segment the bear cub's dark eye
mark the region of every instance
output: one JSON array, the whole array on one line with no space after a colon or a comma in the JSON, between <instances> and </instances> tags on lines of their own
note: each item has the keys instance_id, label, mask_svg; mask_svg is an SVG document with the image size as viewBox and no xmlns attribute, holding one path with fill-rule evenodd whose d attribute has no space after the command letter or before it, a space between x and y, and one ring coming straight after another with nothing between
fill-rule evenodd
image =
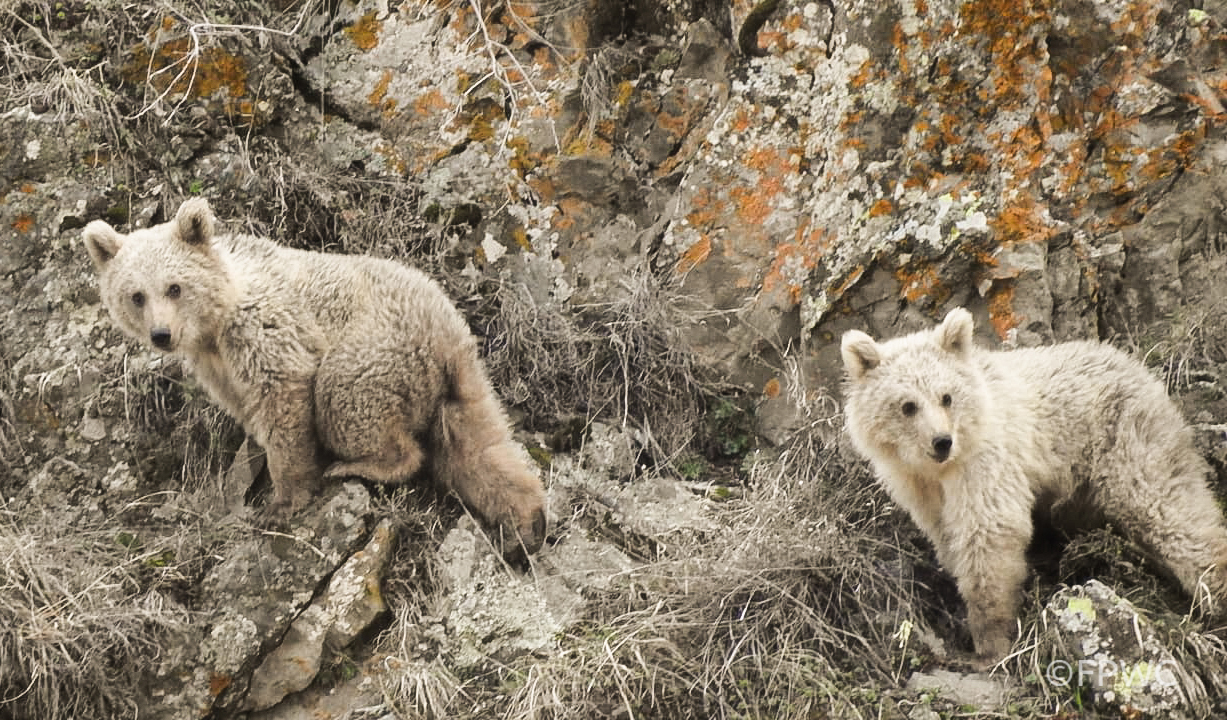
<instances>
[{"instance_id":1,"label":"bear cub's dark eye","mask_svg":"<svg viewBox=\"0 0 1227 720\"><path fill-rule=\"evenodd\" d=\"M903 414L908 417L914 416L918 410L918 407L916 403L911 401L905 401L901 407Z\"/></svg>"},{"instance_id":2,"label":"bear cub's dark eye","mask_svg":"<svg viewBox=\"0 0 1227 720\"><path fill-rule=\"evenodd\" d=\"M145 298L144 293L140 292L135 292L131 297L132 302L135 307L140 308L145 304Z\"/></svg>"},{"instance_id":3,"label":"bear cub's dark eye","mask_svg":"<svg viewBox=\"0 0 1227 720\"><path fill-rule=\"evenodd\" d=\"M941 403L943 407L947 408L951 407L953 401L951 395L947 393L942 395L941 399Z\"/></svg>"},{"instance_id":4,"label":"bear cub's dark eye","mask_svg":"<svg viewBox=\"0 0 1227 720\"><path fill-rule=\"evenodd\" d=\"M172 284L167 287L166 296L171 299L178 299L181 294L181 287L177 284Z\"/></svg>"}]
</instances>

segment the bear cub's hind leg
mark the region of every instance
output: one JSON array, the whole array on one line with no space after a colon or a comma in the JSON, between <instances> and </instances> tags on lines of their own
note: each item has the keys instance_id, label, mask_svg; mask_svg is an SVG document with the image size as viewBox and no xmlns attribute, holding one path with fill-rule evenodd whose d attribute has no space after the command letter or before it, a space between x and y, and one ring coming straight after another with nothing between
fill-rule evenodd
<instances>
[{"instance_id":1,"label":"bear cub's hind leg","mask_svg":"<svg viewBox=\"0 0 1227 720\"><path fill-rule=\"evenodd\" d=\"M405 482L418 472L425 460L425 452L418 437L426 431L430 413L438 403L437 381L432 379L440 373L420 358L400 350L363 348L362 352L347 350L343 346L328 355L321 364L316 377L315 395L317 424L322 441L337 459L324 474L325 478L361 477L374 482L397 484ZM415 387L409 388L407 378L413 378Z\"/></svg>"},{"instance_id":2,"label":"bear cub's hind leg","mask_svg":"<svg viewBox=\"0 0 1227 720\"><path fill-rule=\"evenodd\" d=\"M1205 484L1200 473L1189 473L1183 477L1164 479L1156 488L1153 478L1164 470L1153 467L1150 475L1138 475L1135 481L1124 483L1105 492L1109 520L1133 540L1145 548L1152 559L1165 566L1195 602L1212 616L1227 617L1227 535L1215 497Z\"/></svg>"},{"instance_id":3,"label":"bear cub's hind leg","mask_svg":"<svg viewBox=\"0 0 1227 720\"><path fill-rule=\"evenodd\" d=\"M420 444L401 427L393 424L383 428L381 447L379 451L350 460L339 460L331 464L325 472L324 477L329 480L346 477L360 477L371 481L389 484L400 484L412 477L424 464L424 452Z\"/></svg>"},{"instance_id":4,"label":"bear cub's hind leg","mask_svg":"<svg viewBox=\"0 0 1227 720\"><path fill-rule=\"evenodd\" d=\"M526 457L511 437L509 423L477 358L471 347L458 354L451 367L449 398L441 405L434 435L434 465L436 480L447 490L456 492L467 507L481 518L505 555L515 557L536 552L544 544L547 528L544 487Z\"/></svg>"}]
</instances>

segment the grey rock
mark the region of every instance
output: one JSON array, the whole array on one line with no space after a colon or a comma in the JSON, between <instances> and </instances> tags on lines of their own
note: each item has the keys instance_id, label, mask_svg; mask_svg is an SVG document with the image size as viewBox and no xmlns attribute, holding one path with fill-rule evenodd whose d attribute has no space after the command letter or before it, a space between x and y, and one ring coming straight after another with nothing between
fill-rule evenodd
<instances>
[{"instance_id":1,"label":"grey rock","mask_svg":"<svg viewBox=\"0 0 1227 720\"><path fill-rule=\"evenodd\" d=\"M916 672L908 680L906 687L911 692L935 691L943 697L963 706L973 706L978 710L989 712L1005 708L1013 692L1017 690L1017 683L1001 676L995 676L982 673L963 674L941 669L930 672Z\"/></svg>"},{"instance_id":2,"label":"grey rock","mask_svg":"<svg viewBox=\"0 0 1227 720\"><path fill-rule=\"evenodd\" d=\"M193 634L168 652L151 670L150 687L143 715L178 720L205 716L214 711L231 712L242 705L249 690L250 673L260 662L266 647L285 634L290 625L311 602L319 584L348 558L366 535L370 516L369 495L361 485L349 482L298 514L290 533L265 531L230 548L229 554L200 584L211 609L200 618Z\"/></svg>"},{"instance_id":3,"label":"grey rock","mask_svg":"<svg viewBox=\"0 0 1227 720\"><path fill-rule=\"evenodd\" d=\"M1196 677L1188 673L1164 645L1150 621L1129 602L1098 581L1093 580L1083 585L1061 590L1050 599L1043 612L1048 626L1054 634L1059 652L1045 667L1045 680L1054 687L1066 690L1079 685L1089 690L1091 701L1099 706L1115 708L1133 717L1150 716L1171 718L1204 717L1209 708L1204 688Z\"/></svg>"},{"instance_id":4,"label":"grey rock","mask_svg":"<svg viewBox=\"0 0 1227 720\"><path fill-rule=\"evenodd\" d=\"M294 621L275 649L267 655L252 675L248 692L243 704L243 710L264 710L282 701L286 696L304 689L315 679L326 651L337 651L346 647L386 609L380 589L382 576L395 542L394 526L386 517L374 529L365 547L350 557L333 575L326 589Z\"/></svg>"}]
</instances>

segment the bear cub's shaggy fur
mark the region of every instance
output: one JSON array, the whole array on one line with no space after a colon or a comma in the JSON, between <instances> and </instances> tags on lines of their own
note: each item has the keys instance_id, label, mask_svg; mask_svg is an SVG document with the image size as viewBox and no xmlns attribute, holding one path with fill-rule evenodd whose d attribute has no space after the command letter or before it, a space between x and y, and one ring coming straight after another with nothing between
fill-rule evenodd
<instances>
[{"instance_id":1,"label":"bear cub's shaggy fur","mask_svg":"<svg viewBox=\"0 0 1227 720\"><path fill-rule=\"evenodd\" d=\"M1190 594L1215 604L1227 601L1227 528L1206 480L1209 467L1193 446L1192 433L1161 385L1140 363L1114 348L1097 342L1071 342L1045 347L995 352L974 347L972 314L962 308L952 310L937 328L879 343L856 329L843 335L841 351L846 371L846 426L856 450L870 461L880 482L934 544L941 564L954 576L968 609L968 623L981 662L994 662L1010 651L1026 569L1025 552L1032 537L1032 510L1069 512L1071 502L1118 527L1154 554Z\"/></svg>"},{"instance_id":2,"label":"bear cub's shaggy fur","mask_svg":"<svg viewBox=\"0 0 1227 720\"><path fill-rule=\"evenodd\" d=\"M509 423L479 360L476 342L465 321L438 284L416 269L388 260L300 251L246 235L215 235L215 218L203 198L185 201L172 221L123 235L101 220L84 228L84 243L97 269L103 302L118 325L129 335L161 351L177 355L218 404L240 422L266 452L273 488L270 513L296 512L315 495L321 478L356 476L387 484L405 482L429 461L438 484L453 491L488 524L508 554L537 551L545 538L544 489L510 436Z\"/></svg>"}]
</instances>

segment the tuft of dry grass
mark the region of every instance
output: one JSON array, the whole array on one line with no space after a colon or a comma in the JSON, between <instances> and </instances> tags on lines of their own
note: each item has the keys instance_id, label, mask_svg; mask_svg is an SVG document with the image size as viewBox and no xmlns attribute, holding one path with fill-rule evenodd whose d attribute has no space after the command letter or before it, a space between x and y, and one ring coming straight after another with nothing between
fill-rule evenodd
<instances>
[{"instance_id":1,"label":"tuft of dry grass","mask_svg":"<svg viewBox=\"0 0 1227 720\"><path fill-rule=\"evenodd\" d=\"M630 52L617 46L606 44L591 52L585 62L580 82L581 101L586 115L585 134L589 137L594 135L599 124L613 118L618 110L614 99L615 89L623 67L636 59Z\"/></svg>"},{"instance_id":2,"label":"tuft of dry grass","mask_svg":"<svg viewBox=\"0 0 1227 720\"><path fill-rule=\"evenodd\" d=\"M437 605L437 549L461 512L457 503L439 497L431 490L408 486L400 486L375 495L373 499L378 516L397 518L398 543L390 566L396 570L385 577L383 593L394 615L388 628L375 642L375 654L387 706L405 717L446 718L451 716L450 708L470 702L465 683L438 656L437 620L429 615Z\"/></svg>"},{"instance_id":3,"label":"tuft of dry grass","mask_svg":"<svg viewBox=\"0 0 1227 720\"><path fill-rule=\"evenodd\" d=\"M681 330L694 320L685 315L669 282L644 270L626 277L618 295L607 302L573 308L551 299L541 299L525 285L506 281L495 289L497 312L486 330L486 361L495 385L507 401L525 410L529 426L539 427L576 415L589 421L601 417L639 432L644 445L663 463L669 463L697 437L707 404L723 389L703 372L696 358L680 338Z\"/></svg>"},{"instance_id":4,"label":"tuft of dry grass","mask_svg":"<svg viewBox=\"0 0 1227 720\"><path fill-rule=\"evenodd\" d=\"M103 127L108 137L119 138L119 116L99 77L104 61L101 57L65 57L54 33L70 27L78 20L79 9L48 1L14 2L10 1L0 2L0 55L4 59L0 76L0 87L4 90L5 104L1 112L27 104L39 112L53 112L55 120L66 121L74 118L89 117Z\"/></svg>"},{"instance_id":5,"label":"tuft of dry grass","mask_svg":"<svg viewBox=\"0 0 1227 720\"><path fill-rule=\"evenodd\" d=\"M1184 315L1174 318L1167 337L1149 342L1141 343L1145 351L1141 358L1149 365L1157 364L1169 393L1183 393L1200 386L1218 386L1220 380L1217 369L1227 365L1227 328L1222 319L1227 308L1227 298L1188 310Z\"/></svg>"},{"instance_id":6,"label":"tuft of dry grass","mask_svg":"<svg viewBox=\"0 0 1227 720\"><path fill-rule=\"evenodd\" d=\"M148 668L148 659L159 654L163 639L189 622L188 612L167 598L150 578L165 566L165 546L139 547L126 536L118 535L110 520L99 515L66 528L60 519L47 516L20 516L6 507L0 508L0 650L0 716L60 719L135 715L134 689Z\"/></svg>"},{"instance_id":7,"label":"tuft of dry grass","mask_svg":"<svg viewBox=\"0 0 1227 720\"><path fill-rule=\"evenodd\" d=\"M14 468L19 464L22 448L14 423L16 412L13 399L15 392L15 379L2 349L0 347L0 468L7 476L12 477ZM4 483L0 483L0 495L10 490Z\"/></svg>"}]
</instances>

